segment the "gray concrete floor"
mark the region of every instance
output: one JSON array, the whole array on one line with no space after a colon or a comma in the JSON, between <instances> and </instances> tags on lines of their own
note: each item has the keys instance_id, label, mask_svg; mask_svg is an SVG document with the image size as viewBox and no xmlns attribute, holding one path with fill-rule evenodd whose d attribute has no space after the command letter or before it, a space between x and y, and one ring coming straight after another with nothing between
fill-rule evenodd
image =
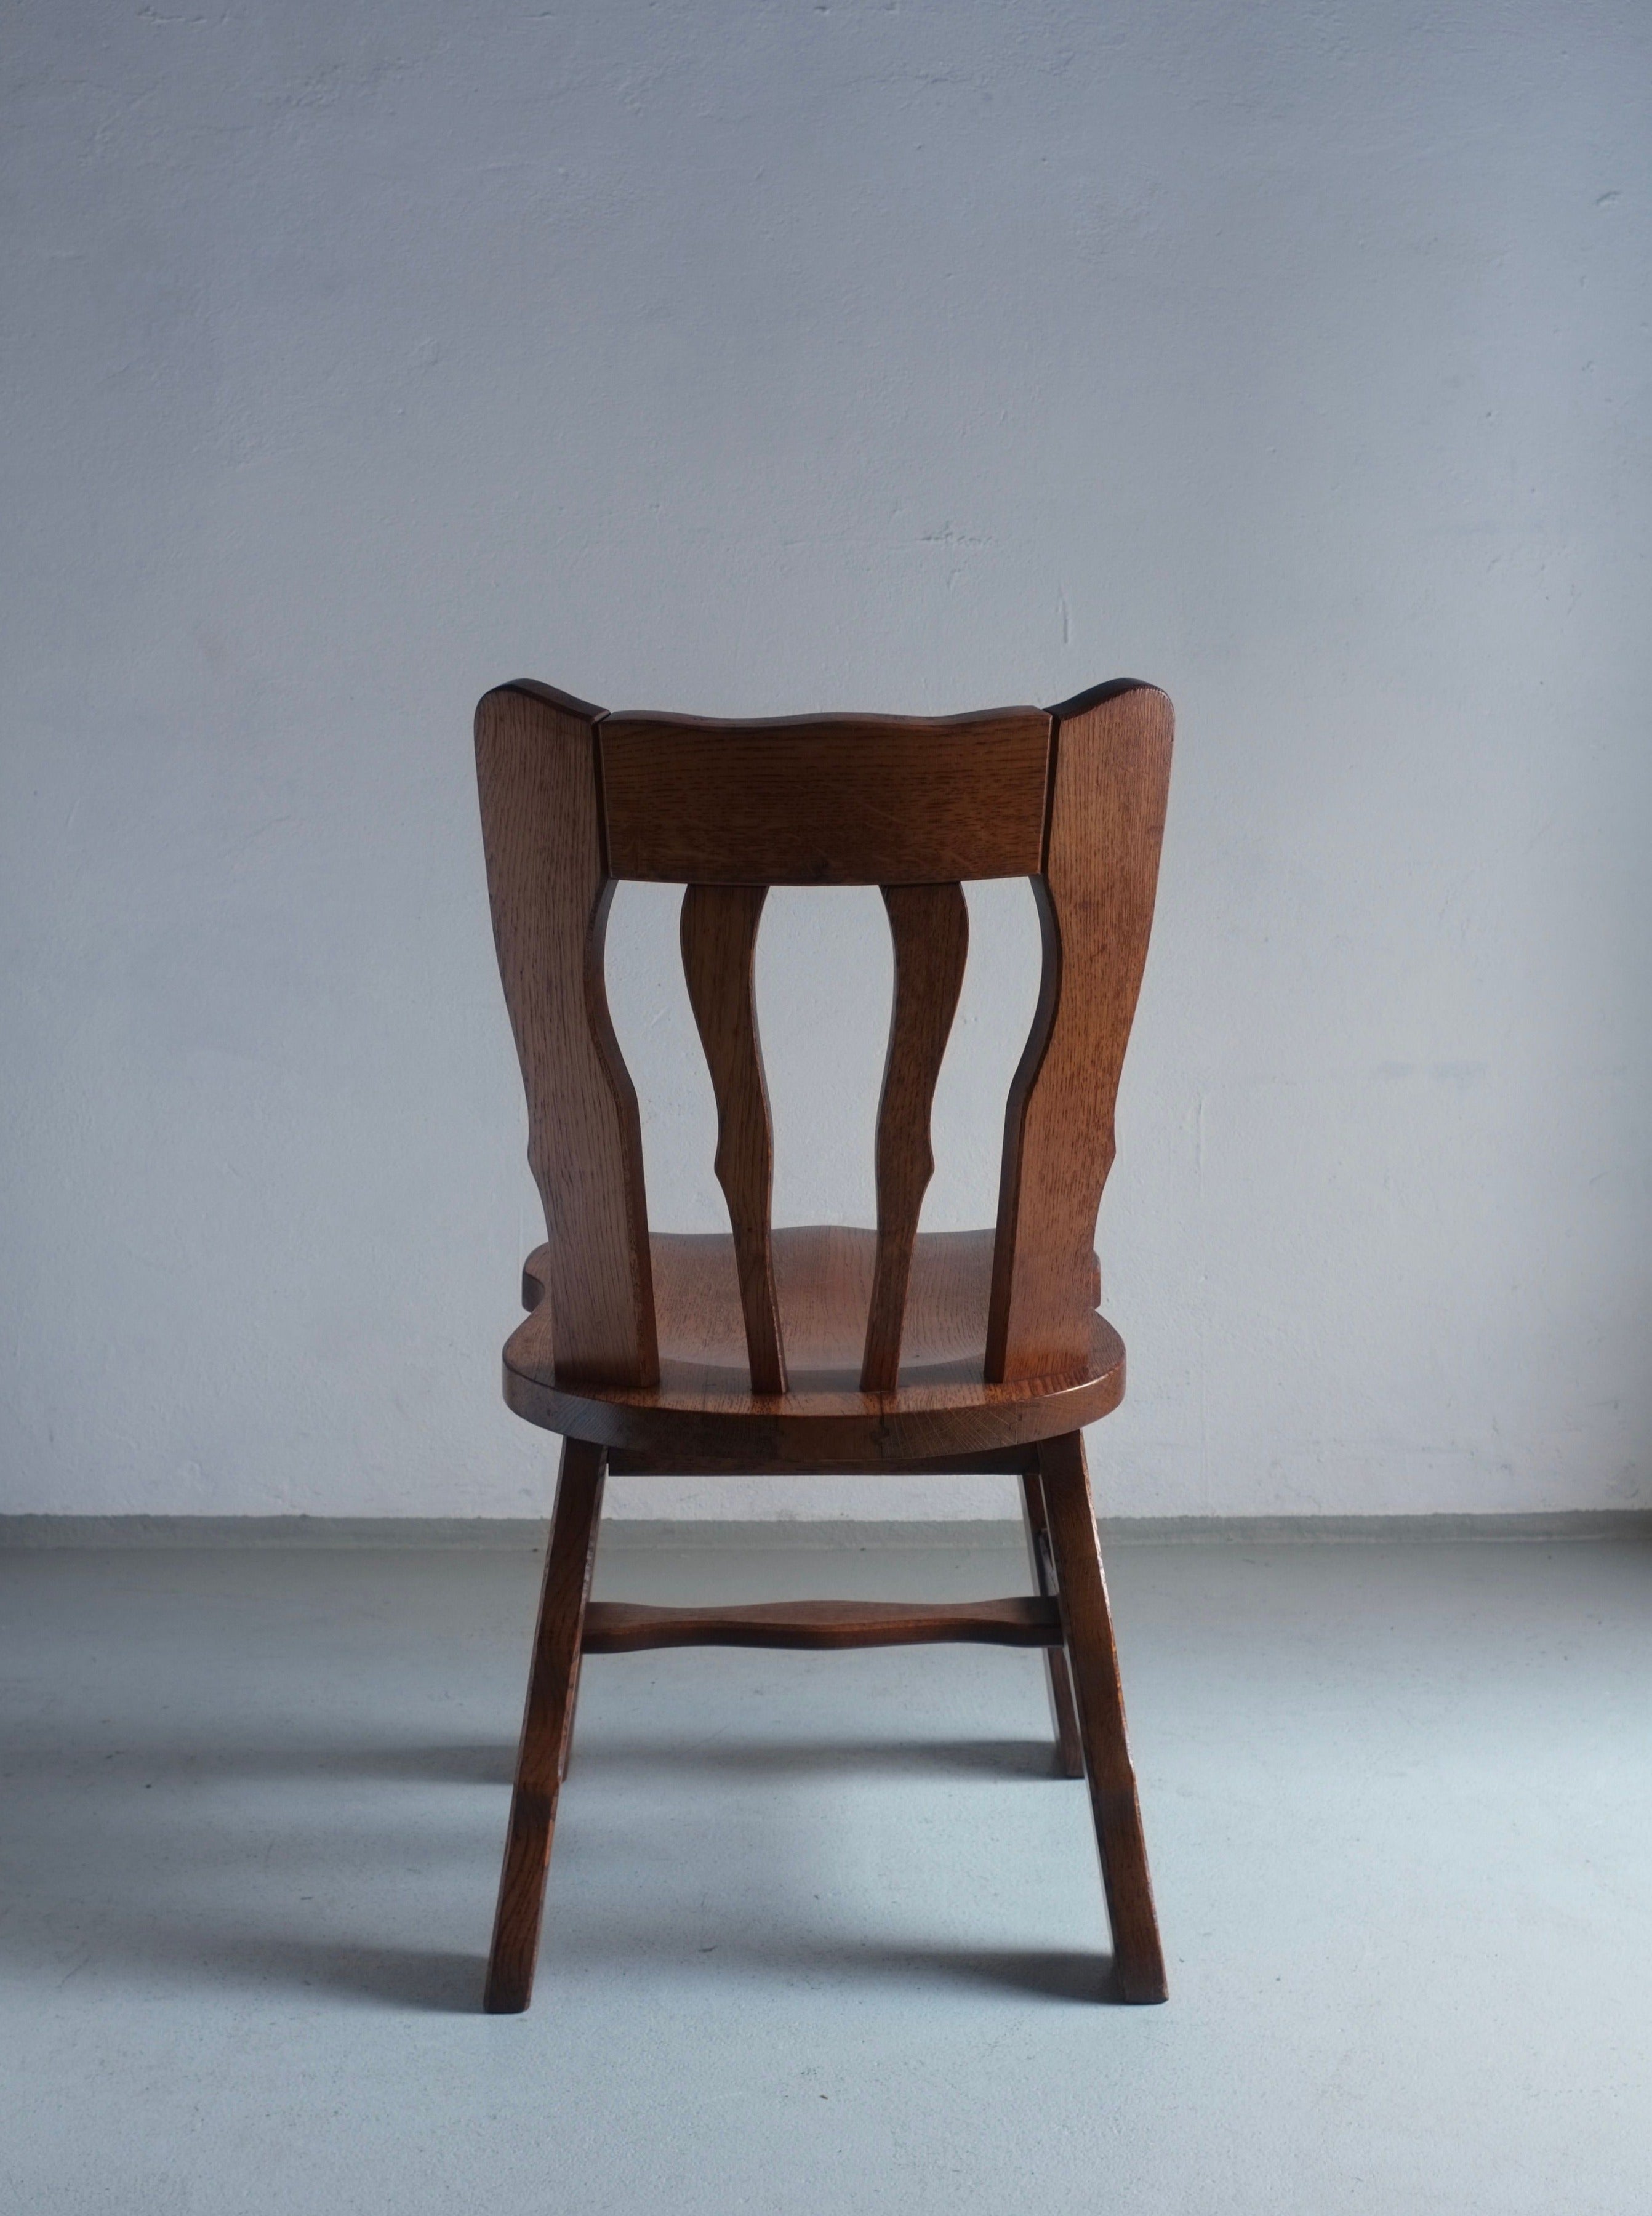
<instances>
[{"instance_id":1,"label":"gray concrete floor","mask_svg":"<svg viewBox=\"0 0 1652 2216\"><path fill-rule=\"evenodd\" d=\"M1652 1550L1642 1546L1480 1545L1121 1548L1111 1563L1138 1763L1174 1988L1164 2010L1099 2005L1106 1931L1084 1788L1052 1777L1038 1658L967 1647L820 1657L706 1652L601 1659L588 1665L533 2012L496 2021L477 2010L537 1567L529 1556L474 1552L36 1552L0 1555L0 2207L10 2216L163 2216L304 2212L988 2211L1643 2213L1652 2207ZM912 1549L610 1556L600 1575L613 1595L951 1594L1022 1588L1014 1555Z\"/></svg>"}]
</instances>

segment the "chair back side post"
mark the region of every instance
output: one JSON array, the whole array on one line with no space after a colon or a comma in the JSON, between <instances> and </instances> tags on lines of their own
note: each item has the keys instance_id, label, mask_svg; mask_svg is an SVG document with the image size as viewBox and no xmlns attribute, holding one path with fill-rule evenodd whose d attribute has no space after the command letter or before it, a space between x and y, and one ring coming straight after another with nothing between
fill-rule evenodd
<instances>
[{"instance_id":1,"label":"chair back side post","mask_svg":"<svg viewBox=\"0 0 1652 2216\"><path fill-rule=\"evenodd\" d=\"M544 688L518 683L484 695L476 715L476 749L489 897L499 962L527 1097L530 1162L543 1202L550 1253L549 1287L556 1376L569 1382L657 1385L659 1366L637 1099L609 1019L603 968L604 936L614 885L604 856L594 732L601 711Z\"/></svg>"},{"instance_id":2,"label":"chair back side post","mask_svg":"<svg viewBox=\"0 0 1652 2216\"><path fill-rule=\"evenodd\" d=\"M788 1379L771 1240L772 1134L754 1000L754 946L771 884L879 885L891 923L895 982L876 1135L877 1245L860 1382L869 1396L896 1390L906 1298L923 1197L934 1169L930 1127L936 1084L960 996L969 937L964 882L1015 875L1031 878L1041 921L1043 966L1037 1013L1007 1104L984 1376L996 1383L1084 1369L1095 1303L1094 1226L1112 1154L1115 1101L1151 924L1170 760L1170 705L1153 687L1106 686L1053 711L1017 708L949 719L837 717L748 724L605 712L540 686L515 684L483 698L476 738L488 882L500 962L528 1095L531 1160L546 1210L554 1361L558 1381L651 1386L660 1376L636 1097L611 1031L602 973L603 933L616 879L681 883L684 972L717 1101L716 1173L729 1209L753 1392L784 1395Z\"/></svg>"},{"instance_id":3,"label":"chair back side post","mask_svg":"<svg viewBox=\"0 0 1652 2216\"><path fill-rule=\"evenodd\" d=\"M1096 1302L1093 1241L1101 1199L1115 1153L1115 1112L1120 1078L1146 956L1165 814L1172 741L1171 704L1157 688L1128 683L1102 686L1053 711L1051 799L1045 865L1035 881L1044 953L1040 995L1027 1045L1011 1086L1006 1112L986 1367L989 1382L1058 1376L1084 1364L1089 1317Z\"/></svg>"}]
</instances>

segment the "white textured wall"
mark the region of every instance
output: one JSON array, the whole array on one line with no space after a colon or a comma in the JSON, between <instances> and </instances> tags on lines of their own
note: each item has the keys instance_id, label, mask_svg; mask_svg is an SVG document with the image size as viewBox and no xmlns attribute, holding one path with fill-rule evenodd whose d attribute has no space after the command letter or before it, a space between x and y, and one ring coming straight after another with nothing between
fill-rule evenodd
<instances>
[{"instance_id":1,"label":"white textured wall","mask_svg":"<svg viewBox=\"0 0 1652 2216\"><path fill-rule=\"evenodd\" d=\"M1107 1505L1119 1512L1531 1509L1652 1499L1649 1164L1649 200L1652 15L1637 3L1055 5L1055 0L427 5L273 0L194 9L20 0L4 42L5 565L0 1505L11 1510L524 1513L545 1499L545 1442L505 1415L495 1368L533 1216L519 1092L487 926L467 731L478 692L529 673L609 703L746 713L842 705L927 711L1059 696L1121 672L1166 685L1181 724L1160 911L1102 1231L1109 1308L1132 1346L1132 1399L1093 1443ZM863 1214L887 963L874 895L782 898L764 946L786 1215ZM661 899L632 892L614 927L614 998L644 1089L656 1222L713 1222L706 1107ZM999 1100L1030 1001L1029 910L1017 887L984 896L930 1222L989 1217ZM790 1509L992 1511L1003 1492L858 1482L788 1493ZM730 1488L627 1492L628 1511L729 1512Z\"/></svg>"}]
</instances>

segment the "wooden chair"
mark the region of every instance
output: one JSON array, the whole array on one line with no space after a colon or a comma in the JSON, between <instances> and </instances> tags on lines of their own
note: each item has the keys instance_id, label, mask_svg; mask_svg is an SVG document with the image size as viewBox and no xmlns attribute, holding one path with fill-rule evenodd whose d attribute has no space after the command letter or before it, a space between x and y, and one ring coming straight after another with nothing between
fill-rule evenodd
<instances>
[{"instance_id":1,"label":"wooden chair","mask_svg":"<svg viewBox=\"0 0 1652 2216\"><path fill-rule=\"evenodd\" d=\"M845 716L746 723L605 711L531 682L485 695L475 725L482 814L495 941L527 1094L530 1157L550 1235L525 1264L525 1320L503 1351L507 1405L564 1439L487 1983L488 2011L522 2011L531 1995L555 1818L583 1656L697 1643L821 1649L953 1640L1045 1650L1062 1771L1088 1776L1114 1943L1115 1990L1127 2001L1159 2002L1167 1990L1080 1427L1111 1412L1123 1395L1124 1347L1098 1308L1094 1226L1114 1150L1115 1096L1149 939L1171 751L1170 704L1157 689L1123 680L1046 711L1019 707L940 720ZM680 1610L588 1600L605 1473L642 1473L1005 1472L1021 1479L1035 1594L940 1606L825 1603ZM877 1228L771 1228L771 1132L753 994L754 944L770 885L880 885L893 932L895 986L875 1142ZM730 1236L649 1234L636 1099L609 1019L603 976L605 923L617 880L683 883L682 958L719 1112L715 1171L728 1205ZM996 1229L918 1235L919 1203L930 1175L930 1109L966 965L965 880L1029 877L1041 921L1044 963L1036 1015L1009 1095Z\"/></svg>"}]
</instances>

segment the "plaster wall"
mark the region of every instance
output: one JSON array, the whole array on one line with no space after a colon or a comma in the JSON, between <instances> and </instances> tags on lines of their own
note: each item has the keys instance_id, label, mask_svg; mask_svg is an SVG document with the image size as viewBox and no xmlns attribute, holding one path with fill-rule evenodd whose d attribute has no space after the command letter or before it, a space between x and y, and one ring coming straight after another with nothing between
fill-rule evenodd
<instances>
[{"instance_id":1,"label":"plaster wall","mask_svg":"<svg viewBox=\"0 0 1652 2216\"><path fill-rule=\"evenodd\" d=\"M7 459L0 889L0 1509L523 1515L546 1499L546 1443L502 1410L495 1361L536 1219L519 1090L487 926L467 725L482 689L528 674L604 702L742 714L848 705L926 712L1063 695L1125 672L1171 691L1180 739L1158 916L1101 1231L1108 1308L1131 1345L1131 1397L1091 1444L1115 1514L1534 1510L1652 1501L1648 1063L1649 15L1633 4L1270 5L802 4L246 0L201 10L24 0L9 10L0 148ZM777 895L761 951L783 1219L867 1216L889 959L875 895ZM709 1098L677 972L670 898L625 891L610 940L616 1017L640 1080L656 1222L715 1226ZM979 893L967 1004L943 1087L931 1226L991 1220L1001 1100L1032 1003L1031 903L1012 885ZM621 1487L622 1513L996 1514L1002 1486Z\"/></svg>"}]
</instances>

